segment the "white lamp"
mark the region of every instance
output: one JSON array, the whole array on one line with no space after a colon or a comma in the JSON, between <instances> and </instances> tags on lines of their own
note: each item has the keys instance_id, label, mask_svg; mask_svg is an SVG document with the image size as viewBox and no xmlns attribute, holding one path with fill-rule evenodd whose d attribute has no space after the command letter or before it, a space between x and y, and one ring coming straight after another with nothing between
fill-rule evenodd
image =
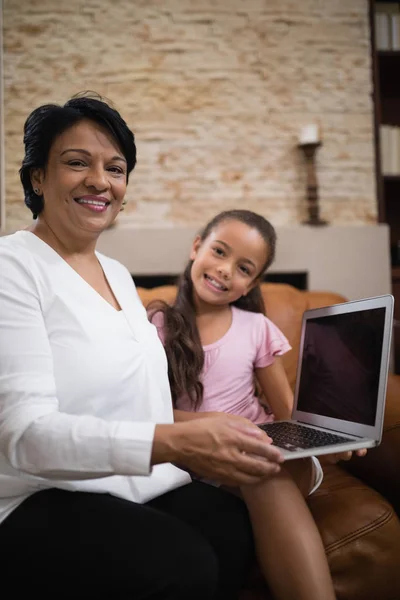
<instances>
[{"instance_id":1,"label":"white lamp","mask_svg":"<svg viewBox=\"0 0 400 600\"><path fill-rule=\"evenodd\" d=\"M320 135L320 130L318 124L310 124L302 127L300 131L299 140L299 145L313 144L317 144L321 142Z\"/></svg>"}]
</instances>

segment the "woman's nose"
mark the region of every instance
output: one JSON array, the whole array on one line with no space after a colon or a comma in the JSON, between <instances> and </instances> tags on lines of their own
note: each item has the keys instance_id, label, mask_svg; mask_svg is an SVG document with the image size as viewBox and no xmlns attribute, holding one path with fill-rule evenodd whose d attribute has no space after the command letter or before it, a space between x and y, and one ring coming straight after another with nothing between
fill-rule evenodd
<instances>
[{"instance_id":1,"label":"woman's nose","mask_svg":"<svg viewBox=\"0 0 400 600\"><path fill-rule=\"evenodd\" d=\"M95 188L98 191L102 191L109 188L110 186L109 180L105 171L101 168L96 168L90 170L86 177L85 182L86 186Z\"/></svg>"}]
</instances>

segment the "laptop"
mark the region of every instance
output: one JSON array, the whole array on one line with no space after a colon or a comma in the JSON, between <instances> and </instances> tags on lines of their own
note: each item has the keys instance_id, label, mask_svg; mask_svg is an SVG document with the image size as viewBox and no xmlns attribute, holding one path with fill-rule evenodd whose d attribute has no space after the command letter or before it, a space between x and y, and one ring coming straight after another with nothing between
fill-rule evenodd
<instances>
[{"instance_id":1,"label":"laptop","mask_svg":"<svg viewBox=\"0 0 400 600\"><path fill-rule=\"evenodd\" d=\"M273 444L280 448L286 460L373 447L381 443L389 363L394 300L392 294L352 301L327 307L308 310L303 315L292 419L285 421L279 421L258 425L273 439Z\"/></svg>"}]
</instances>

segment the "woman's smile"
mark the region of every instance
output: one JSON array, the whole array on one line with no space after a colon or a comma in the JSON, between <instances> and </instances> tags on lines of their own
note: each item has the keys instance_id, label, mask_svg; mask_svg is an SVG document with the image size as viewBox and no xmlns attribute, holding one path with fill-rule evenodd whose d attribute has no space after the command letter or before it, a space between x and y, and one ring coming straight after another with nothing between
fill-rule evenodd
<instances>
[{"instance_id":1,"label":"woman's smile","mask_svg":"<svg viewBox=\"0 0 400 600\"><path fill-rule=\"evenodd\" d=\"M102 213L106 211L108 207L112 203L106 198L101 196L91 195L87 195L76 198L74 198L75 202L84 208L93 212Z\"/></svg>"}]
</instances>

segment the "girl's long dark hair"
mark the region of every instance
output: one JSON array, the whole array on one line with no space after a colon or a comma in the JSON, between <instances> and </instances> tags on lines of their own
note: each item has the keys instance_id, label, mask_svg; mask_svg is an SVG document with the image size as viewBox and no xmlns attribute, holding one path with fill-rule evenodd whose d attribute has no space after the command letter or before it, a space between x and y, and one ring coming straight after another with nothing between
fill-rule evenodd
<instances>
[{"instance_id":1,"label":"girl's long dark hair","mask_svg":"<svg viewBox=\"0 0 400 600\"><path fill-rule=\"evenodd\" d=\"M164 345L168 361L168 374L174 406L180 396L188 395L193 403L194 408L198 407L203 397L203 386L200 380L200 376L204 365L204 354L196 322L196 316L193 298L193 286L191 276L191 270L193 261L189 261L178 282L176 299L172 305L157 300L152 302L148 308L150 321L156 313L163 313L163 327ZM267 260L258 276L262 275L274 261L276 244L276 234L272 225L263 216L247 210L228 210L220 213L209 222L200 234L201 241L206 240L212 231L223 222L230 220L239 221L258 231L266 243L268 250ZM248 294L233 302L234 306L247 311L265 314L265 307L260 287L256 285Z\"/></svg>"}]
</instances>

